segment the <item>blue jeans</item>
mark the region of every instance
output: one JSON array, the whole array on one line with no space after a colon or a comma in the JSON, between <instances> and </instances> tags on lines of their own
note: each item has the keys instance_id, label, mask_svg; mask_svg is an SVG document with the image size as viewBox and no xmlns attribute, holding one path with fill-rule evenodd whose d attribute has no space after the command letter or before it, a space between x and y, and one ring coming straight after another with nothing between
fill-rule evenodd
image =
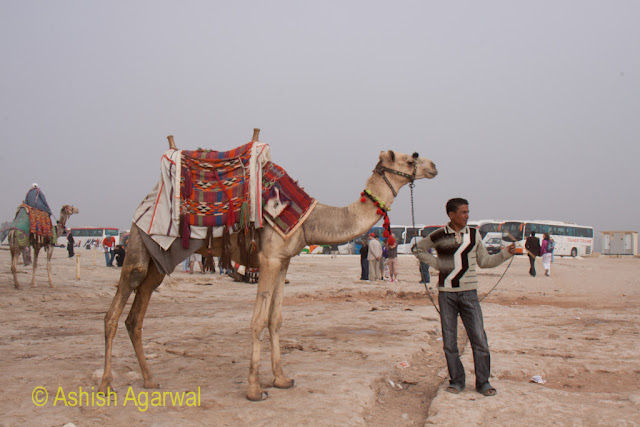
<instances>
[{"instance_id":1,"label":"blue jeans","mask_svg":"<svg viewBox=\"0 0 640 427\"><path fill-rule=\"evenodd\" d=\"M369 280L369 264L367 259L366 258L362 259L361 257L361 279L359 280Z\"/></svg>"},{"instance_id":2,"label":"blue jeans","mask_svg":"<svg viewBox=\"0 0 640 427\"><path fill-rule=\"evenodd\" d=\"M112 250L105 250L105 256L106 266L112 266L113 260L115 256L115 252Z\"/></svg>"},{"instance_id":3,"label":"blue jeans","mask_svg":"<svg viewBox=\"0 0 640 427\"><path fill-rule=\"evenodd\" d=\"M423 262L420 262L420 266L419 266L421 277L421 283L430 283L430 280L429 265Z\"/></svg>"},{"instance_id":4,"label":"blue jeans","mask_svg":"<svg viewBox=\"0 0 640 427\"><path fill-rule=\"evenodd\" d=\"M460 359L457 343L457 319L460 314L470 341L473 353L477 389L488 383L490 372L490 353L487 338L483 324L483 317L476 290L456 292L439 292L438 298L440 309L444 351L452 384L465 385L465 371Z\"/></svg>"}]
</instances>

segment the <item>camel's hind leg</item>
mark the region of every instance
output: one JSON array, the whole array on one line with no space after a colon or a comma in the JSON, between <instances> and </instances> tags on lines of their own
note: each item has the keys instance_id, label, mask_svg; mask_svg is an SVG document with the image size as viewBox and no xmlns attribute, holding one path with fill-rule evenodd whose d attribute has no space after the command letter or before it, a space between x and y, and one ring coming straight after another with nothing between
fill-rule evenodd
<instances>
[{"instance_id":1,"label":"camel's hind leg","mask_svg":"<svg viewBox=\"0 0 640 427\"><path fill-rule=\"evenodd\" d=\"M31 283L31 287L36 287L35 282L35 278L36 274L37 264L40 248L37 244L33 246L34 252L33 261L32 278Z\"/></svg>"},{"instance_id":2,"label":"camel's hind leg","mask_svg":"<svg viewBox=\"0 0 640 427\"><path fill-rule=\"evenodd\" d=\"M105 363L102 380L98 392L107 394L111 384L112 378L112 369L111 365L113 340L115 336L117 329L118 320L132 291L128 281L125 282L121 279L115 296L105 317Z\"/></svg>"},{"instance_id":3,"label":"camel's hind leg","mask_svg":"<svg viewBox=\"0 0 640 427\"><path fill-rule=\"evenodd\" d=\"M49 284L51 288L55 288L54 287L51 274L51 261L54 245L50 245L45 247L45 251L47 252L47 271Z\"/></svg>"},{"instance_id":4,"label":"camel's hind leg","mask_svg":"<svg viewBox=\"0 0 640 427\"><path fill-rule=\"evenodd\" d=\"M112 348L113 342L117 329L119 318L133 289L137 288L141 283L145 281L150 263L150 256L141 238L139 229L133 223L127 250L127 254L121 274L119 283L116 294L105 317L105 366L99 392L106 393L111 384L112 378Z\"/></svg>"},{"instance_id":5,"label":"camel's hind leg","mask_svg":"<svg viewBox=\"0 0 640 427\"><path fill-rule=\"evenodd\" d=\"M21 252L17 244L14 245L11 233L9 236L10 247L11 259L11 270L14 280L14 285L16 289L20 289L17 272L17 266L18 262Z\"/></svg>"},{"instance_id":6,"label":"camel's hind leg","mask_svg":"<svg viewBox=\"0 0 640 427\"><path fill-rule=\"evenodd\" d=\"M282 323L282 303L285 279L289 264L288 260L283 266L277 279L269 314L269 321L268 326L270 334L271 343L272 365L272 370L275 377L274 386L278 388L290 388L295 385L295 381L285 376L282 369L279 334Z\"/></svg>"},{"instance_id":7,"label":"camel's hind leg","mask_svg":"<svg viewBox=\"0 0 640 427\"><path fill-rule=\"evenodd\" d=\"M145 388L159 388L159 384L152 381L152 376L145 357L142 342L142 327L144 318L152 293L161 283L164 277L157 269L154 263L150 262L147 275L144 280L136 290L136 295L130 311L125 323L131 340L143 375Z\"/></svg>"}]
</instances>

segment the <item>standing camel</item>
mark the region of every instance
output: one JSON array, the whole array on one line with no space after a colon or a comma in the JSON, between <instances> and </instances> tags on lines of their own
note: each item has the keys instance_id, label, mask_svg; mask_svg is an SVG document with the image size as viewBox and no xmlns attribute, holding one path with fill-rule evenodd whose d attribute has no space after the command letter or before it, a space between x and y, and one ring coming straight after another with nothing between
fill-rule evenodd
<instances>
[{"instance_id":1,"label":"standing camel","mask_svg":"<svg viewBox=\"0 0 640 427\"><path fill-rule=\"evenodd\" d=\"M389 151L380 153L379 162L366 185L370 198L363 193L362 198L346 207L341 208L318 204L300 228L286 240L267 223L259 232L258 258L260 270L256 300L251 324L252 340L252 349L246 397L252 401L265 400L269 395L262 391L258 379L262 331L268 327L270 334L272 371L275 377L274 386L278 388L291 388L296 383L283 373L280 351L279 333L282 322L282 304L285 279L291 258L299 254L307 244L334 244L349 241L365 233L381 219L381 210L373 203L389 208L399 189L415 179L433 178L437 173L434 163L426 158ZM105 365L99 392L107 393L112 382L111 363L113 342L119 318L132 291L137 292L125 323L142 372L145 388L159 388L159 384L154 381L145 358L142 342L143 321L152 293L161 283L164 277L158 270L143 242L140 229L133 223L125 260L116 294L105 317ZM220 238L213 242L214 256L220 256L222 243ZM237 260L239 255L237 244L232 234L232 259Z\"/></svg>"},{"instance_id":2,"label":"standing camel","mask_svg":"<svg viewBox=\"0 0 640 427\"><path fill-rule=\"evenodd\" d=\"M38 257L40 249L44 248L47 253L47 269L48 279L50 287L54 288L51 275L51 261L53 250L55 243L52 238L49 243L45 245L38 242L31 243L26 246L20 246L18 241L16 229L9 230L8 239L12 261L11 269L14 279L15 288L19 289L20 287L17 275L17 265L19 257L25 247L32 246L34 250L33 266L33 270L31 283L31 287L35 287L35 274L37 266ZM56 226L57 236L61 236L65 228L66 222L71 215L79 212L78 209L70 205L63 205L60 212L60 216Z\"/></svg>"}]
</instances>

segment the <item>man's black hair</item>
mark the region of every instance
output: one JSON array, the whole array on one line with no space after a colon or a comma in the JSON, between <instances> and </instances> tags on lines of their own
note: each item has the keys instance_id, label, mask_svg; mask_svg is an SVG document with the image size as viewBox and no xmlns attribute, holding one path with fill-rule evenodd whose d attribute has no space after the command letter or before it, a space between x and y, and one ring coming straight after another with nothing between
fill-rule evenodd
<instances>
[{"instance_id":1,"label":"man's black hair","mask_svg":"<svg viewBox=\"0 0 640 427\"><path fill-rule=\"evenodd\" d=\"M446 206L446 210L447 214L457 212L458 207L462 205L469 205L469 203L466 199L460 198L452 198L447 202Z\"/></svg>"}]
</instances>

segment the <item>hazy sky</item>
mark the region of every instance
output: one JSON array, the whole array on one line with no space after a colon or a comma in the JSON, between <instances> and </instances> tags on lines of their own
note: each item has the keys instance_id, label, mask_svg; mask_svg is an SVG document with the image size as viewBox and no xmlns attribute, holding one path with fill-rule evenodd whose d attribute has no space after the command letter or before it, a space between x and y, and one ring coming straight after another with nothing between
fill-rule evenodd
<instances>
[{"instance_id":1,"label":"hazy sky","mask_svg":"<svg viewBox=\"0 0 640 427\"><path fill-rule=\"evenodd\" d=\"M515 1L348 1L73 1L1 0L0 5L0 119L2 128L0 222L10 220L33 182L39 183L57 217L62 204L73 204L81 210L68 225L129 227L134 210L159 179L159 158L168 147L166 136L173 134L179 148L227 150L250 141L254 126L262 129L260 140L271 145L272 157L313 196L325 204L344 206L358 198L381 150L416 151L436 162L440 175L417 183L415 190L416 223L436 224L445 222L445 200L458 196L469 199L472 218L539 218L569 221L593 226L598 230L640 230L640 200L637 195L640 123L640 2L635 0ZM390 217L393 224L411 224L409 187L405 187L395 202Z\"/></svg>"}]
</instances>

